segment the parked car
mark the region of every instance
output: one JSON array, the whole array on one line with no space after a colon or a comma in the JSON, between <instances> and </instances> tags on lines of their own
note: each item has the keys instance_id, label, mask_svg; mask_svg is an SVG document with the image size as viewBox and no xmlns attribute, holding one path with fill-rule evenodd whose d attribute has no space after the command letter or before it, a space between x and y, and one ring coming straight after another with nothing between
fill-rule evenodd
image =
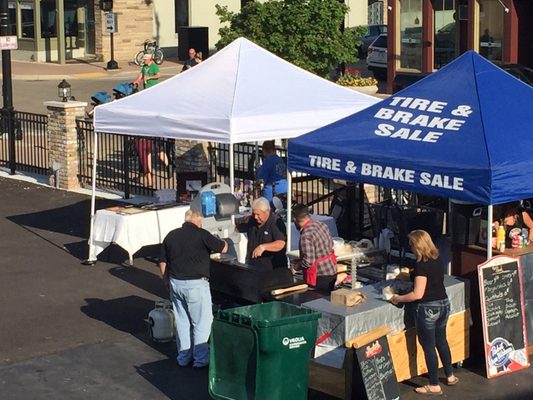
<instances>
[{"instance_id":1,"label":"parked car","mask_svg":"<svg viewBox=\"0 0 533 400\"><path fill-rule=\"evenodd\" d=\"M501 68L523 82L533 87L533 69L517 64L506 64L501 66Z\"/></svg>"},{"instance_id":2,"label":"parked car","mask_svg":"<svg viewBox=\"0 0 533 400\"><path fill-rule=\"evenodd\" d=\"M375 78L379 80L386 80L387 76L387 33L383 34L380 34L368 48L368 54L366 60L368 70L372 71Z\"/></svg>"},{"instance_id":3,"label":"parked car","mask_svg":"<svg viewBox=\"0 0 533 400\"><path fill-rule=\"evenodd\" d=\"M380 34L387 33L387 25L377 24L375 25L370 25L366 26L366 32L361 39L362 43L358 50L358 57L363 58L367 56L369 47L377 38Z\"/></svg>"}]
</instances>

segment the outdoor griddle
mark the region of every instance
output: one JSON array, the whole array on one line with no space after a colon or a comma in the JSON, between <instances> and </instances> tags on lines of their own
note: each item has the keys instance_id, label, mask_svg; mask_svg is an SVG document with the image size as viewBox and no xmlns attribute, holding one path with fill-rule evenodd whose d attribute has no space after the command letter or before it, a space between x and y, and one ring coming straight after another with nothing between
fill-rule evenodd
<instances>
[{"instance_id":1,"label":"outdoor griddle","mask_svg":"<svg viewBox=\"0 0 533 400\"><path fill-rule=\"evenodd\" d=\"M254 266L241 263L232 260L224 261L211 260L210 277L210 286L213 290L236 299L241 299L250 302L257 303L271 298L270 291L274 289L285 288L294 285L293 277L289 268L276 268L272 269L264 266Z\"/></svg>"}]
</instances>

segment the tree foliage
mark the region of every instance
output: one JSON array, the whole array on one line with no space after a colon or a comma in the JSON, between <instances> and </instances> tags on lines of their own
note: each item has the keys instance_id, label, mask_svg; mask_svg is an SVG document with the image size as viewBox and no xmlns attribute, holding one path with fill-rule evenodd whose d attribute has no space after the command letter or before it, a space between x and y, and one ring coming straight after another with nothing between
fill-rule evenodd
<instances>
[{"instance_id":1,"label":"tree foliage","mask_svg":"<svg viewBox=\"0 0 533 400\"><path fill-rule=\"evenodd\" d=\"M227 24L218 31L221 38L216 45L217 49L221 49L239 37L245 37L275 54L305 69L322 76L326 76L338 65L342 63L349 63L357 60L355 55L357 47L360 43L361 30L342 29L343 23L348 7L343 3L337 0L278 0L280 1L250 2L242 7L240 13L231 12L224 6L216 5L217 13L221 22Z\"/></svg>"}]
</instances>

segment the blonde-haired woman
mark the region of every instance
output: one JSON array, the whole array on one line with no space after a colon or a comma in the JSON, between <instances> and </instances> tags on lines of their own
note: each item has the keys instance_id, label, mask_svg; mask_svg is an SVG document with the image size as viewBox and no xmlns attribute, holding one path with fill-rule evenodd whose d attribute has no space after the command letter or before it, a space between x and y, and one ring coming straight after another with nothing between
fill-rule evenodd
<instances>
[{"instance_id":1,"label":"blonde-haired woman","mask_svg":"<svg viewBox=\"0 0 533 400\"><path fill-rule=\"evenodd\" d=\"M429 384L414 389L420 395L443 395L438 378L438 360L435 348L437 349L445 371L447 385L455 385L458 381L453 372L451 361L451 355L446 336L446 326L450 311L450 305L443 282L444 276L444 267L439 256L439 252L428 233L423 230L414 230L409 235L409 242L416 259L414 274L414 290L404 295L395 295L390 301L395 304L402 302L418 302L416 306L416 331L423 350L429 374Z\"/></svg>"}]
</instances>

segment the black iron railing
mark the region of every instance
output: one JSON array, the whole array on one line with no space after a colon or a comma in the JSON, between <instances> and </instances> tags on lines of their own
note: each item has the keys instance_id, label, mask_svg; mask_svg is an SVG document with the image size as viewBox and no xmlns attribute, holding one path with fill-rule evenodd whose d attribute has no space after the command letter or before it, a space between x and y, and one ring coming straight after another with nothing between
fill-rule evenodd
<instances>
[{"instance_id":1,"label":"black iron railing","mask_svg":"<svg viewBox=\"0 0 533 400\"><path fill-rule=\"evenodd\" d=\"M159 138L146 138L103 133L98 134L97 188L124 193L126 199L130 194L153 195L155 190L167 188L176 189L177 185L175 176L165 165L165 154L171 166L173 159L173 141ZM333 191L336 187L331 181L305 175L294 175L292 188L294 195L294 201L310 205L316 214L328 214L333 196ZM252 186L257 159L261 157L262 151L261 145L243 143L234 145L235 185L236 190L246 190ZM92 175L94 136L94 128L91 120L79 119L77 123L79 164L79 179L82 186L89 187L92 183ZM229 184L229 145L211 143L207 146L208 158L208 180L212 182L224 182ZM152 169L152 187L148 186L146 176L141 176L139 171L142 166L138 150L149 150ZM286 153L283 148L278 148L278 154L284 157ZM145 140L146 149L139 145L139 140Z\"/></svg>"},{"instance_id":2,"label":"black iron railing","mask_svg":"<svg viewBox=\"0 0 533 400\"><path fill-rule=\"evenodd\" d=\"M15 170L39 174L47 175L49 167L48 122L48 116L46 115L15 111L13 124L15 144L14 160L11 160L7 127L7 121L0 121L0 166L7 167L14 165Z\"/></svg>"},{"instance_id":3,"label":"black iron railing","mask_svg":"<svg viewBox=\"0 0 533 400\"><path fill-rule=\"evenodd\" d=\"M176 189L176 181L172 165L173 155L173 141L160 138L152 138L104 133L98 133L98 140L96 184L98 188L110 191L122 192L127 199L133 194L152 196L154 191L167 188ZM79 167L79 180L81 185L87 187L92 186L92 179L94 148L94 130L92 120L78 119L77 122Z\"/></svg>"}]
</instances>

